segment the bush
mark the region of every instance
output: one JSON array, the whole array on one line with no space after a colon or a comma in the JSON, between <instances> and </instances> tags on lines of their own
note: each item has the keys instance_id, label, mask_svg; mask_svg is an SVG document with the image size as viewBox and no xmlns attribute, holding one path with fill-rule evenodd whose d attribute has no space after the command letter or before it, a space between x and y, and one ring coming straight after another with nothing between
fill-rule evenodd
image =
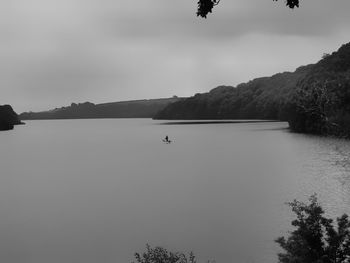
<instances>
[{"instance_id":1,"label":"bush","mask_svg":"<svg viewBox=\"0 0 350 263\"><path fill-rule=\"evenodd\" d=\"M195 257L193 253L191 251L187 257L184 253L176 252L170 252L165 249L166 248L158 247L152 248L147 243L146 248L147 251L141 254L137 253L135 253L136 262L139 263L196 263Z\"/></svg>"},{"instance_id":2,"label":"bush","mask_svg":"<svg viewBox=\"0 0 350 263\"><path fill-rule=\"evenodd\" d=\"M350 223L347 215L345 214L336 220L337 227L334 227L333 220L325 217L324 215L324 211L317 201L316 195L312 195L309 200L309 205L295 200L289 204L297 218L291 222L296 229L290 233L289 238L281 237L275 241L280 245L284 252L278 254L279 262L282 263L346 263L350 262Z\"/></svg>"}]
</instances>

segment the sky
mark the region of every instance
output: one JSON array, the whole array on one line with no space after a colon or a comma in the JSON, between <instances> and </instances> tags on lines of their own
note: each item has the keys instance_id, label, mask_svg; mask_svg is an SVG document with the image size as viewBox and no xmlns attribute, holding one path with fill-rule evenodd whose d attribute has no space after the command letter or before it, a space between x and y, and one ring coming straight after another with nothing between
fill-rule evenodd
<instances>
[{"instance_id":1,"label":"sky","mask_svg":"<svg viewBox=\"0 0 350 263\"><path fill-rule=\"evenodd\" d=\"M294 71L298 66L317 62L324 53L331 53L350 40L350 0L301 0L301 7L293 10L286 8L283 0L276 2L269 0L223 0L206 19L196 17L196 0L123 0L0 0L0 104L11 104L16 112L45 110L86 101L96 103L177 96L188 96L208 91L220 85L236 85L257 77L266 76L285 71Z\"/></svg>"}]
</instances>

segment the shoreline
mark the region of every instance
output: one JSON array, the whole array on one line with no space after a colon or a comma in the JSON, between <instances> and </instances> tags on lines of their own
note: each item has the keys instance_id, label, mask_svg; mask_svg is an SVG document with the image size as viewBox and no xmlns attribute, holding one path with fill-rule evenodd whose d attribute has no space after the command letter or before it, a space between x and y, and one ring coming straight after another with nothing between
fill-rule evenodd
<instances>
[{"instance_id":1,"label":"shoreline","mask_svg":"<svg viewBox=\"0 0 350 263\"><path fill-rule=\"evenodd\" d=\"M183 120L179 121L170 121L159 123L157 124L164 125L180 125L207 124L233 124L238 123L236 124L245 123L267 123L280 122L284 122L286 121L274 120L201 120L195 121L197 120L193 120L185 121L187 120Z\"/></svg>"}]
</instances>

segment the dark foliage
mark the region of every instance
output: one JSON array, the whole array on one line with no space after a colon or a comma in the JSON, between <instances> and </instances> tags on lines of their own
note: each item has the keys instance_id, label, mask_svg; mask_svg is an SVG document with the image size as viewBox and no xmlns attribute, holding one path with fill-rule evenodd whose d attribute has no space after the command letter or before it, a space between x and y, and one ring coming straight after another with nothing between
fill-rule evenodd
<instances>
[{"instance_id":1,"label":"dark foliage","mask_svg":"<svg viewBox=\"0 0 350 263\"><path fill-rule=\"evenodd\" d=\"M135 253L135 258L137 263L196 263L195 257L193 253L191 252L187 257L184 253L176 252L171 252L164 248L160 247L151 248L147 243L146 248L146 252L142 253L143 254Z\"/></svg>"},{"instance_id":2,"label":"dark foliage","mask_svg":"<svg viewBox=\"0 0 350 263\"><path fill-rule=\"evenodd\" d=\"M292 9L296 7L299 7L299 0L285 0L286 6L287 6ZM279 1L277 0L272 0L275 1Z\"/></svg>"},{"instance_id":3,"label":"dark foliage","mask_svg":"<svg viewBox=\"0 0 350 263\"><path fill-rule=\"evenodd\" d=\"M20 124L21 123L19 119L17 114L15 113L10 105L2 105L4 106L0 106L0 130L8 130L13 129L14 125Z\"/></svg>"},{"instance_id":4,"label":"dark foliage","mask_svg":"<svg viewBox=\"0 0 350 263\"><path fill-rule=\"evenodd\" d=\"M350 43L341 47L338 51L326 56L318 63L314 66L310 72L297 86L295 95L293 99L295 106L295 115L293 119L289 119L289 123L292 129L296 131L344 137L350 137Z\"/></svg>"},{"instance_id":5,"label":"dark foliage","mask_svg":"<svg viewBox=\"0 0 350 263\"><path fill-rule=\"evenodd\" d=\"M212 13L212 9L218 4L219 4L220 0L199 0L197 4L198 4L197 12L197 16L199 16L205 18L207 17L208 13ZM286 6L293 9L293 8L298 7L299 7L299 0L285 0ZM275 1L279 1L277 0L272 0Z\"/></svg>"},{"instance_id":6,"label":"dark foliage","mask_svg":"<svg viewBox=\"0 0 350 263\"><path fill-rule=\"evenodd\" d=\"M163 119L275 119L288 120L290 112L285 111L286 107L291 107L290 101L293 96L294 88L297 84L309 71L309 67L303 67L292 73L287 72L278 74L271 77L259 78L246 83L241 84L236 87L226 86L221 86L214 89L208 93L198 94L193 97L171 104L163 110L158 113L154 118Z\"/></svg>"},{"instance_id":7,"label":"dark foliage","mask_svg":"<svg viewBox=\"0 0 350 263\"><path fill-rule=\"evenodd\" d=\"M282 237L279 238L275 241L280 245L284 252L278 254L279 262L282 263L348 263L350 258L350 223L347 215L345 214L336 220L336 228L333 223L333 220L325 217L323 209L319 204L315 195L310 197L308 204L303 203L295 200L289 204L297 218L291 222L295 230L291 232L288 238Z\"/></svg>"},{"instance_id":8,"label":"dark foliage","mask_svg":"<svg viewBox=\"0 0 350 263\"><path fill-rule=\"evenodd\" d=\"M217 87L208 93L198 94L190 98L171 104L158 113L154 118L163 119L272 119L288 121L292 131L328 135L333 135L341 137L350 137L350 43L341 47L337 52L324 56L317 64L300 67L293 73L288 72L280 73L270 77L260 78L241 84L236 87L224 86Z\"/></svg>"},{"instance_id":9,"label":"dark foliage","mask_svg":"<svg viewBox=\"0 0 350 263\"><path fill-rule=\"evenodd\" d=\"M197 16L200 16L206 18L208 13L211 13L214 6L218 4L221 1L219 0L199 0L198 3Z\"/></svg>"}]
</instances>

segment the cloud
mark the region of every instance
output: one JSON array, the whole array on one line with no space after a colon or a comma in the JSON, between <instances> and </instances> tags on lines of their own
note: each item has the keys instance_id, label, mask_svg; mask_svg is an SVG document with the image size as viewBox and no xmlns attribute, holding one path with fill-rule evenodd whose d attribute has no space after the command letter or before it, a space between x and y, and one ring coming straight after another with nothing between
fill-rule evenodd
<instances>
[{"instance_id":1,"label":"cloud","mask_svg":"<svg viewBox=\"0 0 350 263\"><path fill-rule=\"evenodd\" d=\"M19 110L42 110L71 103L88 100L96 102L171 96L175 94L182 96L188 96L198 92L203 92L221 84L233 85L251 78L286 70L292 70L299 65L314 62L325 52L330 52L348 40L350 19L347 13L350 6L350 1L303 0L301 8L294 10L286 9L282 0L278 2L255 0L246 1L230 0L222 0L207 20L195 17L196 1L180 0L175 1L153 0L136 1L104 0L0 0L3 6L0 12L0 86L2 97L0 103L11 103Z\"/></svg>"}]
</instances>

